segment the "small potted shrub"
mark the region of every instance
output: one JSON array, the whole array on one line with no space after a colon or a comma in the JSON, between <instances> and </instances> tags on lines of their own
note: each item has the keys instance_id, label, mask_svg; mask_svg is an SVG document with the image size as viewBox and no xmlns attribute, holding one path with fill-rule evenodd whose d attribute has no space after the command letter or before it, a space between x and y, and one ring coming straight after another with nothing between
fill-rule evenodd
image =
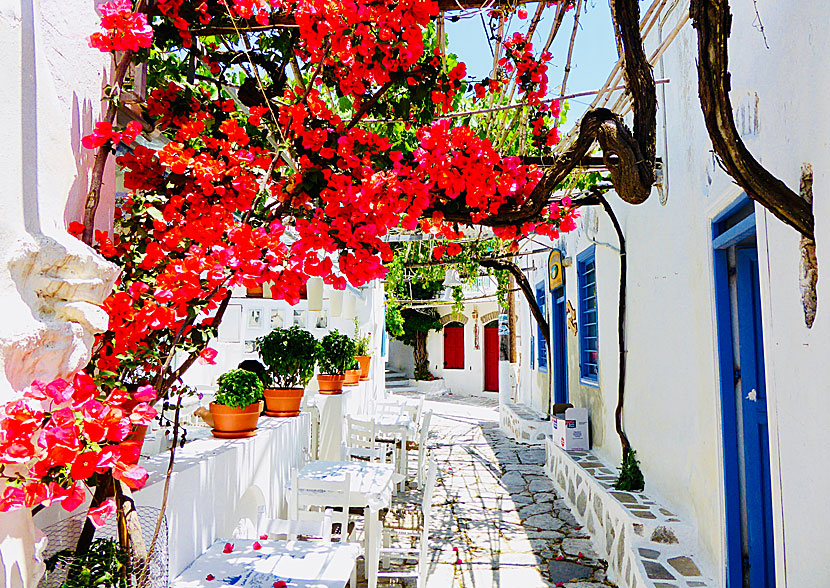
<instances>
[{"instance_id":1,"label":"small potted shrub","mask_svg":"<svg viewBox=\"0 0 830 588\"><path fill-rule=\"evenodd\" d=\"M254 436L258 419L263 407L263 384L255 373L241 369L234 369L217 378L219 386L216 395L215 401L210 403L210 411L214 421L214 435L223 438L238 438Z\"/></svg>"},{"instance_id":2,"label":"small potted shrub","mask_svg":"<svg viewBox=\"0 0 830 588\"><path fill-rule=\"evenodd\" d=\"M317 344L317 358L320 373L317 377L321 394L341 394L346 371L351 365L354 360L354 343L349 337L334 330L322 338Z\"/></svg>"},{"instance_id":3,"label":"small potted shrub","mask_svg":"<svg viewBox=\"0 0 830 588\"><path fill-rule=\"evenodd\" d=\"M355 327L355 333L354 337L355 349L355 358L359 363L361 373L360 380L368 380L371 361L371 355L370 350L371 338L370 334L363 336L360 335L358 319L356 317L354 321Z\"/></svg>"},{"instance_id":4,"label":"small potted shrub","mask_svg":"<svg viewBox=\"0 0 830 588\"><path fill-rule=\"evenodd\" d=\"M304 389L313 375L316 362L316 341L312 334L296 325L286 329L276 329L255 341L254 346L266 368L264 394L266 409L265 414L269 416L287 417L299 415Z\"/></svg>"},{"instance_id":5,"label":"small potted shrub","mask_svg":"<svg viewBox=\"0 0 830 588\"><path fill-rule=\"evenodd\" d=\"M360 379L361 373L360 365L358 361L355 356L353 359L349 369L345 373L344 386L354 386L358 385Z\"/></svg>"}]
</instances>

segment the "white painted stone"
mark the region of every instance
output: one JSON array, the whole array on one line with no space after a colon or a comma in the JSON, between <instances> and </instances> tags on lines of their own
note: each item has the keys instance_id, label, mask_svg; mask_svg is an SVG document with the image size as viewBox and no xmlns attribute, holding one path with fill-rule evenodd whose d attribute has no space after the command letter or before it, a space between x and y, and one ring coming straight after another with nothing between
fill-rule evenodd
<instances>
[{"instance_id":1,"label":"white painted stone","mask_svg":"<svg viewBox=\"0 0 830 588\"><path fill-rule=\"evenodd\" d=\"M0 125L4 130L0 153L4 174L0 189L0 299L0 404L15 398L35 378L47 380L71 374L87 364L94 334L106 328L108 318L98 306L110 290L118 271L65 231L68 222L81 219L92 155L80 146L81 137L90 132L99 112L102 81L111 58L88 47L87 36L99 26L93 3L74 0L58 3L29 1L0 5L0 50L4 83L0 84ZM39 556L45 544L40 532L34 527L29 510L0 514L0 587L26 588L35 586L44 568ZM114 185L111 169L106 175L97 226L110 228Z\"/></svg>"}]
</instances>

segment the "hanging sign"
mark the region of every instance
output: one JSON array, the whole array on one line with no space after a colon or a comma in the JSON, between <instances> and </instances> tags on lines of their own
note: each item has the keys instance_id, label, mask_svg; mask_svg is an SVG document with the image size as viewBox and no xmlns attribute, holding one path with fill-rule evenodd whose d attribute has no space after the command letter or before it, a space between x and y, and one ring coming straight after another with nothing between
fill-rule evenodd
<instances>
[{"instance_id":1,"label":"hanging sign","mask_svg":"<svg viewBox=\"0 0 830 588\"><path fill-rule=\"evenodd\" d=\"M499 320L498 333L501 337L501 335L509 335L508 314L499 314Z\"/></svg>"},{"instance_id":2,"label":"hanging sign","mask_svg":"<svg viewBox=\"0 0 830 588\"><path fill-rule=\"evenodd\" d=\"M571 331L574 336L577 336L578 330L576 312L570 301L568 301L566 306L567 320L567 327L569 331Z\"/></svg>"},{"instance_id":3,"label":"hanging sign","mask_svg":"<svg viewBox=\"0 0 830 588\"><path fill-rule=\"evenodd\" d=\"M554 250L550 253L548 262L549 266L549 287L551 291L555 290L563 285L564 274L562 264L562 253L558 250Z\"/></svg>"}]
</instances>

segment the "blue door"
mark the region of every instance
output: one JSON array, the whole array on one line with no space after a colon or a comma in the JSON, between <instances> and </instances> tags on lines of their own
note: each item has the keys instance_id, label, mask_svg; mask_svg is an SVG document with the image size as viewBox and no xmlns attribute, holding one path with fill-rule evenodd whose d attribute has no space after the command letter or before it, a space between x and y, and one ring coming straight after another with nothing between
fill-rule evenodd
<instances>
[{"instance_id":1,"label":"blue door","mask_svg":"<svg viewBox=\"0 0 830 588\"><path fill-rule=\"evenodd\" d=\"M744 571L745 584L748 575L750 588L775 586L774 567L774 552L771 509L771 480L766 391L764 369L762 328L757 248L738 247L736 251L736 278L740 364L741 368L738 375L741 393L741 407L744 463L746 526L747 567Z\"/></svg>"},{"instance_id":2,"label":"blue door","mask_svg":"<svg viewBox=\"0 0 830 588\"><path fill-rule=\"evenodd\" d=\"M770 459L758 262L753 205L750 200L740 201L713 224L718 347L721 382L721 398L725 491L725 516L727 539L727 588L775 588L774 546L772 520Z\"/></svg>"},{"instance_id":3,"label":"blue door","mask_svg":"<svg viewBox=\"0 0 830 588\"><path fill-rule=\"evenodd\" d=\"M553 348L552 357L554 403L568 403L567 371L566 306L564 286L552 291L552 316L551 331Z\"/></svg>"}]
</instances>

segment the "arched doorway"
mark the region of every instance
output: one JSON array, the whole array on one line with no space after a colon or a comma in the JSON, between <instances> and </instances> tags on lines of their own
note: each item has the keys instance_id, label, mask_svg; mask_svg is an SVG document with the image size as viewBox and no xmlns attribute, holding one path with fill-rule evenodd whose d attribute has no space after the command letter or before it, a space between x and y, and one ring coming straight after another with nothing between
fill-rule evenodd
<instances>
[{"instance_id":1,"label":"arched doorway","mask_svg":"<svg viewBox=\"0 0 830 588\"><path fill-rule=\"evenodd\" d=\"M495 320L485 325L484 330L484 390L488 391L499 392L499 374L498 370L499 362L499 345L498 320Z\"/></svg>"}]
</instances>

